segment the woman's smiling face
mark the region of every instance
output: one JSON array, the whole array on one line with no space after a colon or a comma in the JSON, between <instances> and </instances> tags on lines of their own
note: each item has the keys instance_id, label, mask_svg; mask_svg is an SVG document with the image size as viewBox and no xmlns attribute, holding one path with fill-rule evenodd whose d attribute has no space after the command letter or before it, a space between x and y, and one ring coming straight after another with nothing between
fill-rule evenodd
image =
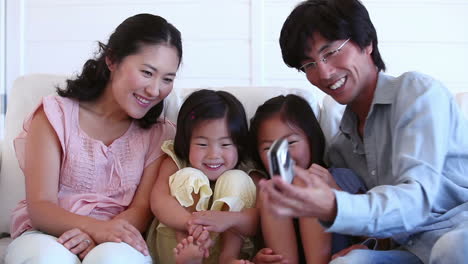
<instances>
[{"instance_id":1,"label":"woman's smiling face","mask_svg":"<svg viewBox=\"0 0 468 264\"><path fill-rule=\"evenodd\" d=\"M164 45L157 44L155 45L142 45L137 53L124 57L122 61L114 63L107 59L106 61L111 72L110 82L106 89L111 89L110 91L117 104L131 117L135 119L140 119L153 107L167 97L173 87L173 83L179 64L179 58L176 48Z\"/></svg>"}]
</instances>

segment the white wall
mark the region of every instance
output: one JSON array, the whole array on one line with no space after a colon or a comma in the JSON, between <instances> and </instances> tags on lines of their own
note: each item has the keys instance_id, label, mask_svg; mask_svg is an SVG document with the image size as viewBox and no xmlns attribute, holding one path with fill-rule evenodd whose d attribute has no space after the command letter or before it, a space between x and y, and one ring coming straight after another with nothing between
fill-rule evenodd
<instances>
[{"instance_id":1,"label":"white wall","mask_svg":"<svg viewBox=\"0 0 468 264\"><path fill-rule=\"evenodd\" d=\"M3 138L3 134L4 114L3 114L5 106L4 105L4 100L1 98L4 98L6 86L5 77L5 53L6 35L5 31L6 25L5 11L6 5L5 0L0 0L0 139Z\"/></svg>"},{"instance_id":2,"label":"white wall","mask_svg":"<svg viewBox=\"0 0 468 264\"><path fill-rule=\"evenodd\" d=\"M5 84L5 59L4 61L5 55L5 6L5 0L0 0L0 94L2 94L4 90ZM0 99L0 110L1 108L1 101Z\"/></svg>"},{"instance_id":3,"label":"white wall","mask_svg":"<svg viewBox=\"0 0 468 264\"><path fill-rule=\"evenodd\" d=\"M19 76L25 73L24 64L24 50L25 45L24 36L25 19L24 12L24 0L4 0L6 4L5 9L5 57L3 58L5 65L5 89L7 93L11 87L14 80Z\"/></svg>"},{"instance_id":4,"label":"white wall","mask_svg":"<svg viewBox=\"0 0 468 264\"><path fill-rule=\"evenodd\" d=\"M309 86L303 75L292 69L287 68L282 61L278 40L281 27L286 17L299 1L294 0L68 0L7 0L7 19L13 22L7 25L7 67L6 76L8 89L18 75L30 73L53 73L70 74L79 72L83 63L97 49L96 40L105 41L114 28L125 18L136 13L147 12L164 16L183 33L184 60L176 85L190 87L240 85ZM468 15L468 0L364 0L378 33L381 52L390 74L398 74L410 70L417 70L431 75L441 80L454 92L468 89L468 79L463 76L468 73Z\"/></svg>"}]
</instances>

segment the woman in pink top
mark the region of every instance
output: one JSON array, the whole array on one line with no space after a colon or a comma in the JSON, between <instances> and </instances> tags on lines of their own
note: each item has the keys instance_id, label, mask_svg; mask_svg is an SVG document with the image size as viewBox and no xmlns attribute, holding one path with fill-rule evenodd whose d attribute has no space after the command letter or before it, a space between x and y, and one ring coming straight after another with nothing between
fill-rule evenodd
<instances>
[{"instance_id":1,"label":"woman in pink top","mask_svg":"<svg viewBox=\"0 0 468 264\"><path fill-rule=\"evenodd\" d=\"M163 156L161 145L164 140L173 138L175 131L173 124L159 117L163 109L163 101L173 88L173 82L182 58L182 49L180 32L163 18L148 14L139 14L124 20L110 37L107 45L99 43L100 50L96 58L88 60L78 78L67 81L67 87L58 90L59 96L44 97L36 110L26 119L23 132L15 141L17 156L26 178L26 200L21 202L12 214L11 235L16 238L9 246L6 258L6 264L27 263L67 264L84 263L151 263L146 244L141 234L147 227L152 216L149 204L149 196Z\"/></svg>"}]
</instances>

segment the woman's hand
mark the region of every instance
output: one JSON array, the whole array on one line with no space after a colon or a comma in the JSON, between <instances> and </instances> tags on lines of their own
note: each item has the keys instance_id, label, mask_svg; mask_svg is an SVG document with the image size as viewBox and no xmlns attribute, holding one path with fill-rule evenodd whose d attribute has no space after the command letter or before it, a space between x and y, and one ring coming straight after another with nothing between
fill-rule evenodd
<instances>
[{"instance_id":1,"label":"woman's hand","mask_svg":"<svg viewBox=\"0 0 468 264\"><path fill-rule=\"evenodd\" d=\"M140 232L131 224L127 221L122 219L114 219L107 221L101 221L94 225L89 228L90 234L95 242L99 244L106 242L114 242L118 243L122 242L126 243L134 248L146 256L149 255L147 245Z\"/></svg>"},{"instance_id":2,"label":"woman's hand","mask_svg":"<svg viewBox=\"0 0 468 264\"><path fill-rule=\"evenodd\" d=\"M269 248L264 248L257 252L257 253L253 259L254 264L261 264L276 263L287 264L288 262L287 260L283 260L283 256L275 254L273 250Z\"/></svg>"},{"instance_id":3,"label":"woman's hand","mask_svg":"<svg viewBox=\"0 0 468 264\"><path fill-rule=\"evenodd\" d=\"M84 258L96 245L93 239L88 234L77 228L74 228L64 233L59 237L57 241L69 250L74 254L78 255L80 259L84 259Z\"/></svg>"}]
</instances>

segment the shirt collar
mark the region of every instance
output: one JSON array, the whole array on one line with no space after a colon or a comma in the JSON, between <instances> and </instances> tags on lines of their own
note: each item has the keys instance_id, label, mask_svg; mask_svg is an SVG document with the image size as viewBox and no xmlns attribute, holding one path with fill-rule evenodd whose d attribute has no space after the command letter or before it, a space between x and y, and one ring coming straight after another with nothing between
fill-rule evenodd
<instances>
[{"instance_id":1,"label":"shirt collar","mask_svg":"<svg viewBox=\"0 0 468 264\"><path fill-rule=\"evenodd\" d=\"M396 96L397 92L396 86L394 81L396 78L392 76L386 74L382 72L379 72L376 89L374 93L374 98L371 107L372 109L374 104L392 104L393 101Z\"/></svg>"},{"instance_id":2,"label":"shirt collar","mask_svg":"<svg viewBox=\"0 0 468 264\"><path fill-rule=\"evenodd\" d=\"M397 91L396 86L394 80L396 78L379 71L376 89L374 93L374 97L372 102L368 116L371 114L376 104L392 104L396 95ZM349 135L354 131L358 131L356 129L356 117L355 113L351 110L349 104L346 108L341 121L340 129L344 134Z\"/></svg>"}]
</instances>

